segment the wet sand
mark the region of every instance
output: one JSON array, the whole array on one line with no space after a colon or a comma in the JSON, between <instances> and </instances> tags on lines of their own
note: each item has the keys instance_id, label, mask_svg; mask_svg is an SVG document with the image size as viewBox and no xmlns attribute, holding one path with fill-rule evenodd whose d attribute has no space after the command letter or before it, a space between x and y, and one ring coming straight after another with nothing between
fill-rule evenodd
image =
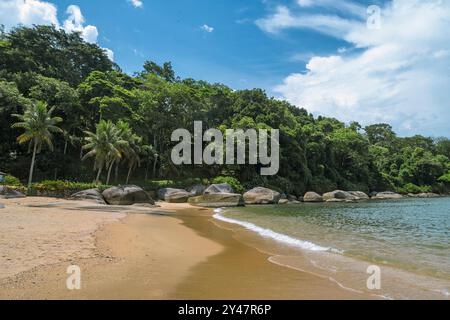
<instances>
[{"instance_id":1,"label":"wet sand","mask_svg":"<svg viewBox=\"0 0 450 320\"><path fill-rule=\"evenodd\" d=\"M0 299L366 299L371 297L344 290L326 279L268 262L269 256L236 239L233 232L213 223L211 210L192 208L185 204L178 205L162 204L162 208L118 207L107 207L72 201L36 198L1 201L7 207L0 210L0 245L15 257L0 258L0 274L4 275L0 282ZM67 268L71 265L78 265L81 270L81 290L68 290L66 286ZM39 252L40 260L25 258L31 252ZM14 269L11 265L19 266L19 257L22 261L31 260L28 265ZM56 243L58 250L38 244L43 242ZM45 202L46 206L30 208L29 200L35 204ZM27 245L18 246L20 236ZM71 243L71 250L66 250L66 243ZM61 235L72 234L68 240ZM23 234L29 228L33 230Z\"/></svg>"}]
</instances>

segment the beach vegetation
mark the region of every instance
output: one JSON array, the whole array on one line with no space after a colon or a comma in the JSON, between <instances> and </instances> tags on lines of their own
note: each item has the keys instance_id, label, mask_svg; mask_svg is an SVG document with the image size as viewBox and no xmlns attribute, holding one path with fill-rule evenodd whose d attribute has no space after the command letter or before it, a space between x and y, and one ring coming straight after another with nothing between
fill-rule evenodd
<instances>
[{"instance_id":1,"label":"beach vegetation","mask_svg":"<svg viewBox=\"0 0 450 320\"><path fill-rule=\"evenodd\" d=\"M88 181L96 184L136 184L151 190L167 187L187 188L193 185L222 181L229 183L238 191L260 186L300 196L310 190L322 193L334 190L397 191L449 190L448 175L450 168L450 139L444 137L434 138L418 135L411 137L399 137L390 125L383 123L364 126L356 122L345 123L333 118L312 115L307 110L268 96L262 89L234 90L222 84L178 77L170 62L160 64L149 60L133 75L124 73L98 45L85 42L78 33L69 33L51 26L18 27L2 34L0 50L0 161L3 170L23 180L36 181ZM280 171L275 177L261 177L259 164L235 165L229 164L176 166L171 161L171 152L176 143L171 141L171 133L178 128L191 128L195 121L202 121L205 129L280 129ZM31 125L37 116L46 125L37 127ZM43 145L50 146L35 157ZM19 124L13 125L17 121L13 114L19 115ZM28 151L30 146L32 153L31 160Z\"/></svg>"},{"instance_id":2,"label":"beach vegetation","mask_svg":"<svg viewBox=\"0 0 450 320\"><path fill-rule=\"evenodd\" d=\"M25 132L18 136L17 141L21 144L28 144L28 152L32 151L32 156L31 165L29 170L28 187L30 189L32 184L33 172L36 158L36 154L41 152L43 144L47 145L50 151L54 150L53 141L53 133L60 133L62 132L61 128L57 127L57 124L63 121L61 117L53 117L52 114L55 109L55 107L48 109L47 104L41 100L28 106L25 110L23 114L14 114L13 116L20 120L13 124L11 128L24 130Z\"/></svg>"}]
</instances>

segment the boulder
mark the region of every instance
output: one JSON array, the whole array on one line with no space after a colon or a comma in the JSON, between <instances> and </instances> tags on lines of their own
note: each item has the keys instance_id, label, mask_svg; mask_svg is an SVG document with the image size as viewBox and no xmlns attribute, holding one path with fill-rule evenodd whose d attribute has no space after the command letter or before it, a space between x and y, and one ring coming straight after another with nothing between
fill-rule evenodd
<instances>
[{"instance_id":1,"label":"boulder","mask_svg":"<svg viewBox=\"0 0 450 320\"><path fill-rule=\"evenodd\" d=\"M214 193L210 194L205 194L201 196L193 197L188 199L189 204L196 206L205 207L215 208L226 207L233 207L242 206L245 204L242 195L238 194L230 193Z\"/></svg>"},{"instance_id":2,"label":"boulder","mask_svg":"<svg viewBox=\"0 0 450 320\"><path fill-rule=\"evenodd\" d=\"M304 195L303 200L305 202L323 202L323 197L318 194L314 192L308 192Z\"/></svg>"},{"instance_id":3,"label":"boulder","mask_svg":"<svg viewBox=\"0 0 450 320\"><path fill-rule=\"evenodd\" d=\"M205 191L206 190L206 186L199 184L193 186L188 189L188 193L189 191L192 197L193 197L202 195Z\"/></svg>"},{"instance_id":4,"label":"boulder","mask_svg":"<svg viewBox=\"0 0 450 320\"><path fill-rule=\"evenodd\" d=\"M331 202L331 200L356 200L357 198L348 192L340 190L334 190L336 191L326 193L322 196L324 201Z\"/></svg>"},{"instance_id":5,"label":"boulder","mask_svg":"<svg viewBox=\"0 0 450 320\"><path fill-rule=\"evenodd\" d=\"M356 200L369 200L369 196L365 193L361 191L349 191L348 193L357 198Z\"/></svg>"},{"instance_id":6,"label":"boulder","mask_svg":"<svg viewBox=\"0 0 450 320\"><path fill-rule=\"evenodd\" d=\"M104 198L102 194L99 190L100 189L87 189L89 190L84 190L76 193L70 196L69 200L86 200L95 202L98 204L106 205L105 199Z\"/></svg>"},{"instance_id":7,"label":"boulder","mask_svg":"<svg viewBox=\"0 0 450 320\"><path fill-rule=\"evenodd\" d=\"M10 188L11 187L4 186L0 186L0 198L6 199L25 198L26 196L20 192Z\"/></svg>"},{"instance_id":8,"label":"boulder","mask_svg":"<svg viewBox=\"0 0 450 320\"><path fill-rule=\"evenodd\" d=\"M325 200L325 202L330 203L339 203L350 202L354 202L351 200L340 199L334 198L329 199Z\"/></svg>"},{"instance_id":9,"label":"boulder","mask_svg":"<svg viewBox=\"0 0 450 320\"><path fill-rule=\"evenodd\" d=\"M290 203L289 202L289 200L285 199L280 199L278 203L278 204L282 205Z\"/></svg>"},{"instance_id":10,"label":"boulder","mask_svg":"<svg viewBox=\"0 0 450 320\"><path fill-rule=\"evenodd\" d=\"M298 201L298 198L294 195L289 195L288 194L287 199L292 202L294 201Z\"/></svg>"},{"instance_id":11,"label":"boulder","mask_svg":"<svg viewBox=\"0 0 450 320\"><path fill-rule=\"evenodd\" d=\"M204 192L204 195L211 194L225 193L229 194L233 194L234 192L233 188L228 184L226 183L222 183L224 184L213 184L208 187Z\"/></svg>"},{"instance_id":12,"label":"boulder","mask_svg":"<svg viewBox=\"0 0 450 320\"><path fill-rule=\"evenodd\" d=\"M372 199L377 200L385 200L398 199L402 199L403 197L403 196L397 193L391 192L379 192L381 193L377 193L376 196L373 196Z\"/></svg>"},{"instance_id":13,"label":"boulder","mask_svg":"<svg viewBox=\"0 0 450 320\"><path fill-rule=\"evenodd\" d=\"M123 186L113 187L112 188L105 190L102 194L106 202L111 205L131 205L141 203L148 203L153 205L154 203L153 199L141 188L137 186L131 185L127 185Z\"/></svg>"},{"instance_id":14,"label":"boulder","mask_svg":"<svg viewBox=\"0 0 450 320\"><path fill-rule=\"evenodd\" d=\"M246 204L278 204L281 198L281 194L277 192L270 189L261 187L257 187L245 193L243 196Z\"/></svg>"},{"instance_id":15,"label":"boulder","mask_svg":"<svg viewBox=\"0 0 450 320\"><path fill-rule=\"evenodd\" d=\"M161 200L171 203L185 203L191 197L191 193L187 192L186 190L180 189L169 188L166 188L158 190L158 198Z\"/></svg>"},{"instance_id":16,"label":"boulder","mask_svg":"<svg viewBox=\"0 0 450 320\"><path fill-rule=\"evenodd\" d=\"M440 197L440 195L435 193L421 193L416 196L419 198L435 198Z\"/></svg>"},{"instance_id":17,"label":"boulder","mask_svg":"<svg viewBox=\"0 0 450 320\"><path fill-rule=\"evenodd\" d=\"M369 196L370 196L370 198L376 197L378 193L379 192L374 191L372 192L371 192Z\"/></svg>"}]
</instances>

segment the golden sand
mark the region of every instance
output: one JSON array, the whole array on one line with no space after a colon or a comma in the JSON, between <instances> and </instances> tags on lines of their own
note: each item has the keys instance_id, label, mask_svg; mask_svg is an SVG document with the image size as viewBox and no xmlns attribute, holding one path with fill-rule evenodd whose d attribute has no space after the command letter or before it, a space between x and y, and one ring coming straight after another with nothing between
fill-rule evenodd
<instances>
[{"instance_id":1,"label":"golden sand","mask_svg":"<svg viewBox=\"0 0 450 320\"><path fill-rule=\"evenodd\" d=\"M99 206L88 202L58 200L46 198L28 198L1 201L6 207L0 211L0 299L364 299L369 297L344 290L328 280L268 262L269 256L235 239L233 232L212 222L211 210L193 208L185 204L160 204L161 208ZM81 269L81 290L67 290L67 267L76 264Z\"/></svg>"}]
</instances>

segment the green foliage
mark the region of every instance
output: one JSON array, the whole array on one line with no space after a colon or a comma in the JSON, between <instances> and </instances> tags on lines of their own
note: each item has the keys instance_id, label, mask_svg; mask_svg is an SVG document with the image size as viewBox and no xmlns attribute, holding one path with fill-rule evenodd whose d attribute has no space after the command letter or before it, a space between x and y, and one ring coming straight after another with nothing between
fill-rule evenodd
<instances>
[{"instance_id":1,"label":"green foliage","mask_svg":"<svg viewBox=\"0 0 450 320\"><path fill-rule=\"evenodd\" d=\"M56 125L64 120L59 117L53 117L52 114L55 109L55 107L48 109L47 104L39 100L38 102L28 106L23 114L14 114L13 116L19 119L19 122L13 124L11 128L19 129L23 129L25 132L18 136L17 140L20 144L29 143L29 151L33 146L37 146L37 152L40 153L43 144L45 143L52 152L53 150L53 133L60 133L63 131Z\"/></svg>"},{"instance_id":2,"label":"green foliage","mask_svg":"<svg viewBox=\"0 0 450 320\"><path fill-rule=\"evenodd\" d=\"M439 178L438 181L441 182L445 183L450 185L450 172L447 173Z\"/></svg>"},{"instance_id":3,"label":"green foliage","mask_svg":"<svg viewBox=\"0 0 450 320\"><path fill-rule=\"evenodd\" d=\"M23 186L21 182L18 178L15 177L10 175L6 175L3 183L2 184L9 186L19 186L17 187Z\"/></svg>"},{"instance_id":4,"label":"green foliage","mask_svg":"<svg viewBox=\"0 0 450 320\"><path fill-rule=\"evenodd\" d=\"M450 140L446 138L433 139L419 135L405 138L398 137L389 124L374 124L362 129L360 124L353 122L348 125L336 119L311 115L305 110L270 97L262 89L244 90L233 90L222 84L178 78L169 61L162 65L146 60L142 71L133 76L124 73L108 59L103 49L94 44L85 43L78 33L69 33L51 26L17 27L0 35L0 162L5 170L22 179L26 177L26 168L31 164L27 147L19 144L37 142L36 147L45 144L54 149L43 149L35 163L35 174L39 181L51 178L58 180L104 180L116 184L140 181L149 191L165 187L185 188L197 183L209 184L194 177L217 178L213 181L230 183L238 192L258 186L300 195L307 191L325 192L337 189L369 191L402 190L406 192L428 190L429 186L434 190L444 190L449 187L450 153ZM261 177L259 165L198 165L175 166L171 161L171 151L175 144L170 138L173 131L179 128L192 129L194 120L203 121L204 128L280 129L280 171L276 177ZM45 126L59 124L63 135L51 134L60 130L49 127L45 130L33 124L45 118ZM13 114L24 116L16 126L25 130L16 141L18 131L11 127L15 120ZM96 173L92 172L92 162L88 158L93 160ZM50 113L45 104L53 107Z\"/></svg>"},{"instance_id":5,"label":"green foliage","mask_svg":"<svg viewBox=\"0 0 450 320\"><path fill-rule=\"evenodd\" d=\"M411 193L415 194L422 193L428 193L433 191L433 188L430 186L418 186L414 184L410 183L409 183L405 185L405 186L397 188L397 192L405 194Z\"/></svg>"},{"instance_id":6,"label":"green foliage","mask_svg":"<svg viewBox=\"0 0 450 320\"><path fill-rule=\"evenodd\" d=\"M230 185L236 193L243 193L245 190L241 183L236 178L228 176L219 176L215 178L212 181L213 184L219 184L226 183Z\"/></svg>"},{"instance_id":7,"label":"green foliage","mask_svg":"<svg viewBox=\"0 0 450 320\"><path fill-rule=\"evenodd\" d=\"M207 185L209 182L206 180L198 178L188 178L190 179L172 180L149 180L139 184L140 185L146 190L149 191L156 191L160 189L167 188L176 188L185 189L193 186L197 184L202 184Z\"/></svg>"},{"instance_id":8,"label":"green foliage","mask_svg":"<svg viewBox=\"0 0 450 320\"><path fill-rule=\"evenodd\" d=\"M58 192L71 191L75 192L79 190L83 190L97 188L103 191L111 187L111 186L92 183L72 182L68 181L54 180L45 180L38 183L34 183L32 186L33 189L39 191L49 191Z\"/></svg>"}]
</instances>

